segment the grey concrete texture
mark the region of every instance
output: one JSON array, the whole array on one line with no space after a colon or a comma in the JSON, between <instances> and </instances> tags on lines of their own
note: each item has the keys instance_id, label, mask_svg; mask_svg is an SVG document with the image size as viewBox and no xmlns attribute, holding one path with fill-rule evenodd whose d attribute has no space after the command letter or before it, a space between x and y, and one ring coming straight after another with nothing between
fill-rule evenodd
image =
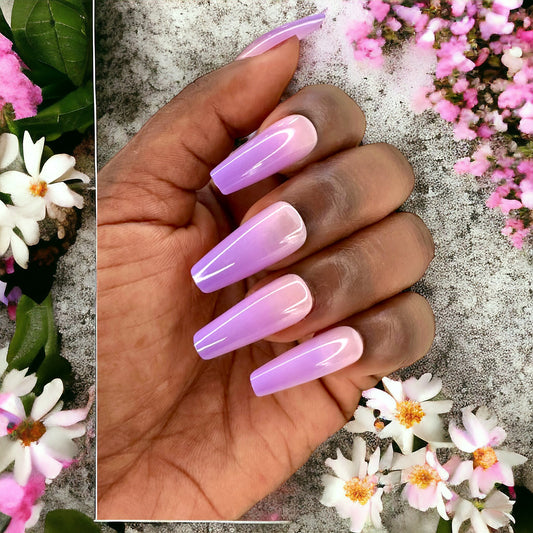
<instances>
[{"instance_id":1,"label":"grey concrete texture","mask_svg":"<svg viewBox=\"0 0 533 533\"><path fill-rule=\"evenodd\" d=\"M532 458L533 433L531 429L533 356L532 325L532 271L533 255L531 246L521 252L512 248L500 233L504 217L483 205L490 192L488 185L472 177L455 175L452 164L472 151L468 143L455 141L450 127L431 111L416 116L409 105L413 89L426 79L432 61L407 47L393 53L381 71L355 63L345 37L346 24L358 15L353 3L340 0L276 0L231 2L223 0L156 0L152 2L97 0L96 23L98 138L98 163L102 167L157 110L194 79L233 60L240 51L256 37L278 25L329 8L323 29L302 42L300 65L287 92L293 94L306 85L326 83L340 87L358 102L368 119L364 143L388 142L401 150L408 158L416 173L416 189L401 209L419 214L431 231L436 245L436 256L424 277L413 289L426 297L434 310L437 330L434 344L427 357L397 375L404 378L430 372L443 379L443 394L454 401L454 414L466 405L488 405L508 432L505 447ZM342 430L325 442L290 480L244 515L247 520L264 520L274 515L293 522L289 525L271 525L269 531L348 531L347 522L338 518L334 510L323 507L318 503L322 490L321 475L327 471L324 460L335 455L338 446L348 455L353 437ZM385 529L390 533L409 532L413 512L395 503L391 498L384 514ZM226 525L175 524L166 526L146 525L130 526L130 531L219 531L229 531ZM529 463L517 471L517 481L533 489L533 470ZM422 515L418 515L417 531L434 531L435 515ZM262 531L259 526L234 525L236 531Z\"/></svg>"}]
</instances>

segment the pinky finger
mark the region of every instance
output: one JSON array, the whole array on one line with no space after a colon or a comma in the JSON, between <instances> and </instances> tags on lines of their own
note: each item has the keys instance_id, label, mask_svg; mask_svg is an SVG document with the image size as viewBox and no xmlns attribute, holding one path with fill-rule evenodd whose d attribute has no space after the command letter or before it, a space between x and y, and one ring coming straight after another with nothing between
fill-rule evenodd
<instances>
[{"instance_id":1,"label":"pinky finger","mask_svg":"<svg viewBox=\"0 0 533 533\"><path fill-rule=\"evenodd\" d=\"M435 330L433 313L427 301L420 295L408 292L396 296L338 323L267 363L252 373L251 382L255 393L260 396L276 392L320 378L323 385L335 399L344 412L351 416L362 391L375 385L383 376L413 363L425 355L432 344Z\"/></svg>"}]
</instances>

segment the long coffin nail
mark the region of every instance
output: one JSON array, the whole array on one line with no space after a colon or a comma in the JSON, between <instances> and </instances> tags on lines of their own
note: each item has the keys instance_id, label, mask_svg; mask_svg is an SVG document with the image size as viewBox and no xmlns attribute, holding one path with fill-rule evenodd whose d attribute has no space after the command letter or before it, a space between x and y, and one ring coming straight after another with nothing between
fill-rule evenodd
<instances>
[{"instance_id":1,"label":"long coffin nail","mask_svg":"<svg viewBox=\"0 0 533 533\"><path fill-rule=\"evenodd\" d=\"M276 173L307 156L317 144L317 132L311 121L302 115L289 115L273 124L238 148L210 172L214 182L223 194L229 194L248 186Z\"/></svg>"},{"instance_id":2,"label":"long coffin nail","mask_svg":"<svg viewBox=\"0 0 533 533\"><path fill-rule=\"evenodd\" d=\"M250 377L252 388L257 396L262 396L270 394L314 380L339 370L357 361L363 353L363 342L361 336L353 328L346 326L341 326L325 332L291 349L254 371Z\"/></svg>"},{"instance_id":3,"label":"long coffin nail","mask_svg":"<svg viewBox=\"0 0 533 533\"><path fill-rule=\"evenodd\" d=\"M288 203L280 201L273 204L248 220L215 247L193 266L191 273L196 284L204 293L210 293L254 274L288 256L302 246L306 239L306 230L303 220L295 208Z\"/></svg>"},{"instance_id":4,"label":"long coffin nail","mask_svg":"<svg viewBox=\"0 0 533 533\"><path fill-rule=\"evenodd\" d=\"M236 59L243 59L259 55L269 50L279 44L296 35L300 41L311 33L320 28L325 18L325 13L318 13L278 27L261 36L249 45L238 55Z\"/></svg>"},{"instance_id":5,"label":"long coffin nail","mask_svg":"<svg viewBox=\"0 0 533 533\"><path fill-rule=\"evenodd\" d=\"M310 311L312 307L312 297L308 287L298 275L288 274L273 281L250 295L197 332L194 337L194 344L197 351L203 359L210 359L257 341L267 336L282 330L302 320Z\"/></svg>"}]
</instances>

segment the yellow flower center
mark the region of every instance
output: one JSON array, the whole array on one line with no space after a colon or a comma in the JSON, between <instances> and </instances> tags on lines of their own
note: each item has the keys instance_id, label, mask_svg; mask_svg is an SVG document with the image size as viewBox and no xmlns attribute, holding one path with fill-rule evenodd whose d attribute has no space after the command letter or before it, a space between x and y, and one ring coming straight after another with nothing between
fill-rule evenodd
<instances>
[{"instance_id":1,"label":"yellow flower center","mask_svg":"<svg viewBox=\"0 0 533 533\"><path fill-rule=\"evenodd\" d=\"M33 182L31 183L29 188L32 195L38 197L43 197L46 195L47 191L47 183L44 181L39 181L37 182Z\"/></svg>"},{"instance_id":2,"label":"yellow flower center","mask_svg":"<svg viewBox=\"0 0 533 533\"><path fill-rule=\"evenodd\" d=\"M378 418L377 418L374 423L374 426L377 432L379 432L385 428L385 424L384 421Z\"/></svg>"},{"instance_id":3,"label":"yellow flower center","mask_svg":"<svg viewBox=\"0 0 533 533\"><path fill-rule=\"evenodd\" d=\"M427 489L428 487L436 485L441 479L436 470L430 466L426 464L422 465L418 465L414 467L408 478L408 482L416 486L421 489Z\"/></svg>"},{"instance_id":4,"label":"yellow flower center","mask_svg":"<svg viewBox=\"0 0 533 533\"><path fill-rule=\"evenodd\" d=\"M11 434L20 440L24 446L29 446L33 442L37 441L43 436L46 431L46 428L42 422L38 421L34 421L30 419L26 419L17 426L12 430Z\"/></svg>"},{"instance_id":5,"label":"yellow flower center","mask_svg":"<svg viewBox=\"0 0 533 533\"><path fill-rule=\"evenodd\" d=\"M414 425L419 423L424 418L425 414L421 407L420 403L415 401L409 400L404 400L404 401L397 403L396 413L396 417L399 422L406 428L410 428Z\"/></svg>"},{"instance_id":6,"label":"yellow flower center","mask_svg":"<svg viewBox=\"0 0 533 533\"><path fill-rule=\"evenodd\" d=\"M495 464L498 460L496 455L492 447L488 446L474 450L473 454L474 458L473 464L474 468L481 467L485 470L489 468Z\"/></svg>"},{"instance_id":7,"label":"yellow flower center","mask_svg":"<svg viewBox=\"0 0 533 533\"><path fill-rule=\"evenodd\" d=\"M348 481L344 485L345 496L352 501L364 505L368 503L368 502L375 493L377 484L375 476L366 476L363 478L355 477Z\"/></svg>"}]
</instances>

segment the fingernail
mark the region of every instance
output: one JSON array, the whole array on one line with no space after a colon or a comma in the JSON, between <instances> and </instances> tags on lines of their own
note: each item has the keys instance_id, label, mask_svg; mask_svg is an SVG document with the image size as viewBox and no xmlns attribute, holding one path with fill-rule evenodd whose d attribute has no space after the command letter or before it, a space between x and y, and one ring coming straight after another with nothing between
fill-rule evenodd
<instances>
[{"instance_id":1,"label":"fingernail","mask_svg":"<svg viewBox=\"0 0 533 533\"><path fill-rule=\"evenodd\" d=\"M304 38L311 33L320 28L325 18L325 13L318 13L278 27L261 36L249 45L237 56L237 60L259 55L292 37L297 36L299 40Z\"/></svg>"},{"instance_id":2,"label":"fingernail","mask_svg":"<svg viewBox=\"0 0 533 533\"><path fill-rule=\"evenodd\" d=\"M363 341L358 332L349 326L340 326L316 336L291 349L254 371L250 377L252 388L257 396L263 396L293 387L324 376L339 370L357 361L363 353Z\"/></svg>"},{"instance_id":3,"label":"fingernail","mask_svg":"<svg viewBox=\"0 0 533 533\"><path fill-rule=\"evenodd\" d=\"M288 274L273 281L250 295L197 332L194 337L194 346L202 359L210 359L255 342L267 336L282 330L302 320L310 311L312 307L312 297L308 287L298 275Z\"/></svg>"},{"instance_id":4,"label":"fingernail","mask_svg":"<svg viewBox=\"0 0 533 533\"><path fill-rule=\"evenodd\" d=\"M273 124L238 148L210 172L214 182L223 194L229 194L248 186L276 173L307 156L317 144L317 132L311 121L302 115L289 115Z\"/></svg>"},{"instance_id":5,"label":"fingernail","mask_svg":"<svg viewBox=\"0 0 533 533\"><path fill-rule=\"evenodd\" d=\"M302 218L293 206L285 202L276 202L248 220L210 251L198 262L193 266L191 273L196 285L206 294L220 289L254 274L288 256L302 246L306 239L306 229Z\"/></svg>"}]
</instances>

